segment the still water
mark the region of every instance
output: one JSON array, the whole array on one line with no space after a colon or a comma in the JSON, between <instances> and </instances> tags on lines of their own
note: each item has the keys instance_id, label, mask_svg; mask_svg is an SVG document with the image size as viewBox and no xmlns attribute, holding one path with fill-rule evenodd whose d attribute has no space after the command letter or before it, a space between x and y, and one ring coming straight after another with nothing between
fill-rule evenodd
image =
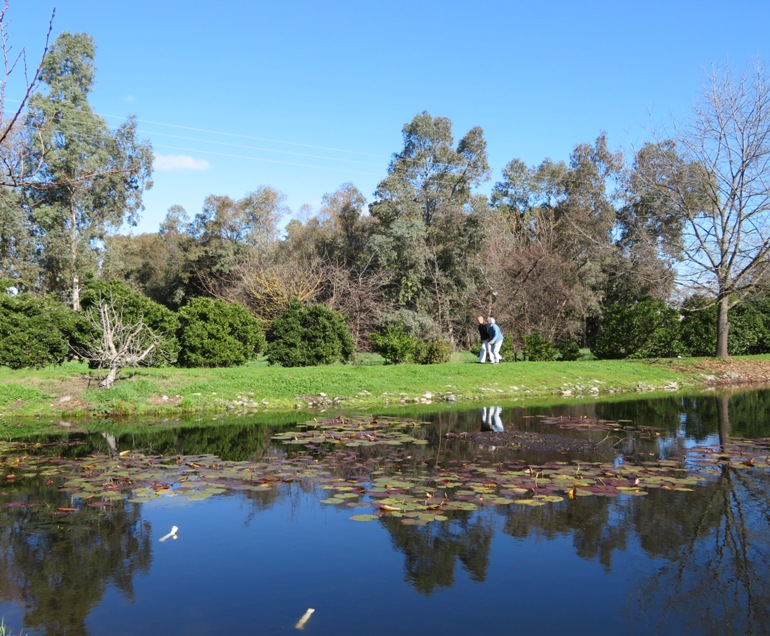
<instances>
[{"instance_id":1,"label":"still water","mask_svg":"<svg viewBox=\"0 0 770 636\"><path fill-rule=\"evenodd\" d=\"M287 433L302 427L250 425L245 417L208 427L162 425L128 435L101 432L30 440L28 447L3 450L0 499L0 614L12 634L170 635L225 634L565 634L770 634L770 468L766 446L747 446L738 459L719 455L720 446L735 438L770 438L770 390L753 390L728 394L575 404L545 409L490 403L481 408L408 413L426 423L383 445L376 441L328 453L317 439L303 443ZM148 496L139 496L139 473L101 473L101 461L128 464L135 453L173 459L174 466L209 466L211 471L247 470L259 478L237 488L185 491L156 477ZM426 470L433 476L426 500L448 492L468 505L467 510L441 507L442 515L422 525L388 513L363 523L350 518L377 510L372 501L404 501ZM532 477L564 471L569 486L543 505L518 505L495 498L505 479L528 479L519 497L532 497ZM605 487L623 471L659 470L660 462L679 471L666 486L571 497L582 483ZM72 462L87 479L79 484L62 477L58 461ZM474 470L486 475L484 483L454 485ZM592 469L606 475L581 482ZM697 483L683 481L693 470L699 475ZM96 481L102 490L85 493Z\"/></svg>"}]
</instances>

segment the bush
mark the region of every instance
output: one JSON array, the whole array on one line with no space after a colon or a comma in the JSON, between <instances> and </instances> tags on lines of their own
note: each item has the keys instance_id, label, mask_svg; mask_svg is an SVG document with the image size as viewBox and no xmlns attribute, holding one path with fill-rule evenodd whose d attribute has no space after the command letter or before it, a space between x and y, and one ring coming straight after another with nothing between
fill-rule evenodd
<instances>
[{"instance_id":1,"label":"bush","mask_svg":"<svg viewBox=\"0 0 770 636\"><path fill-rule=\"evenodd\" d=\"M249 313L247 309L240 304L206 298L194 298L179 310L179 322L178 339L180 344L179 365L186 367L225 367L242 365L253 359L264 349L265 339L261 323Z\"/></svg>"},{"instance_id":2,"label":"bush","mask_svg":"<svg viewBox=\"0 0 770 636\"><path fill-rule=\"evenodd\" d=\"M666 305L663 301L652 299L645 299L630 307L615 305L605 310L602 316L600 328L591 347L592 353L599 359L674 357L681 354L684 350L680 334L679 313Z\"/></svg>"},{"instance_id":3,"label":"bush","mask_svg":"<svg viewBox=\"0 0 770 636\"><path fill-rule=\"evenodd\" d=\"M728 334L728 346L730 355L749 355L766 353L770 352L770 299L766 298L755 299L750 302L738 305L731 310L729 315L730 325L730 330Z\"/></svg>"},{"instance_id":4,"label":"bush","mask_svg":"<svg viewBox=\"0 0 770 636\"><path fill-rule=\"evenodd\" d=\"M523 355L525 360L534 361L552 361L556 359L557 351L556 347L549 341L543 338L539 333L535 332L524 337Z\"/></svg>"},{"instance_id":5,"label":"bush","mask_svg":"<svg viewBox=\"0 0 770 636\"><path fill-rule=\"evenodd\" d=\"M60 364L66 360L70 353L69 334L75 331L78 320L76 313L64 305L47 298L38 298L25 293L14 297L0 294L0 364L14 369L29 368L38 368L53 364Z\"/></svg>"},{"instance_id":6,"label":"bush","mask_svg":"<svg viewBox=\"0 0 770 636\"><path fill-rule=\"evenodd\" d=\"M386 330L384 335L378 334L371 334L370 339L372 343L372 350L381 355L389 364L401 364L411 361L418 344L416 339L407 334L404 325L399 323L389 326Z\"/></svg>"},{"instance_id":7,"label":"bush","mask_svg":"<svg viewBox=\"0 0 770 636\"><path fill-rule=\"evenodd\" d=\"M412 357L415 363L426 365L429 364L439 364L449 362L452 351L451 345L441 338L432 338L432 339L417 341Z\"/></svg>"},{"instance_id":8,"label":"bush","mask_svg":"<svg viewBox=\"0 0 770 636\"><path fill-rule=\"evenodd\" d=\"M164 364L175 364L179 351L179 343L177 337L179 326L179 319L176 313L143 295L121 281L115 280L108 282L92 280L85 283L81 299L81 307L84 312L95 309L101 299L111 302L120 315L125 324L136 325L142 323L162 339L162 343L144 364L148 366L160 366ZM89 346L101 334L94 334L87 320L80 320L77 329L71 336L73 348L80 351L87 350Z\"/></svg>"},{"instance_id":9,"label":"bush","mask_svg":"<svg viewBox=\"0 0 770 636\"><path fill-rule=\"evenodd\" d=\"M683 316L680 326L680 336L682 343L684 355L695 356L714 356L716 351L717 333L717 310L714 304L708 304L708 300L704 297L699 295L693 295L682 303L682 312Z\"/></svg>"},{"instance_id":10,"label":"bush","mask_svg":"<svg viewBox=\"0 0 770 636\"><path fill-rule=\"evenodd\" d=\"M573 340L567 340L557 345L557 348L560 360L565 361L575 361L581 358L581 352L578 343Z\"/></svg>"},{"instance_id":11,"label":"bush","mask_svg":"<svg viewBox=\"0 0 770 636\"><path fill-rule=\"evenodd\" d=\"M321 305L305 305L294 299L289 307L278 317L274 319L267 333L267 359L270 364L280 364L285 367L299 367L329 364L340 361L345 362L350 360L355 350L354 343L345 319L342 315Z\"/></svg>"}]
</instances>

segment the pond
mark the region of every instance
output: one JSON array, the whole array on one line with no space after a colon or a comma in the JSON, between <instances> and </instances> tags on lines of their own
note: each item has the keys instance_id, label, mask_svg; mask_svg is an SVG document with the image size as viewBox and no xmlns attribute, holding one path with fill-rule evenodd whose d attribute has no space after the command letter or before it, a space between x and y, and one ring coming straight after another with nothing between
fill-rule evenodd
<instances>
[{"instance_id":1,"label":"pond","mask_svg":"<svg viewBox=\"0 0 770 636\"><path fill-rule=\"evenodd\" d=\"M184 634L425 634L514 633L741 634L768 633L770 620L770 391L763 389L714 394L578 403L544 409L489 402L482 408L341 416L277 426L254 425L245 417L200 426L163 424L123 434L117 428L0 443L0 615L12 634Z\"/></svg>"}]
</instances>

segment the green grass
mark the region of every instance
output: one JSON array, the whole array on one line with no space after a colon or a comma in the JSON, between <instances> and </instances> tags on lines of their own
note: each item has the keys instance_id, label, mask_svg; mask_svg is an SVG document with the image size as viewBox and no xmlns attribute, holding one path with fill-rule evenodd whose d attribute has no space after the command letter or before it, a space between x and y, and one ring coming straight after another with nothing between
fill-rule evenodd
<instances>
[{"instance_id":1,"label":"green grass","mask_svg":"<svg viewBox=\"0 0 770 636\"><path fill-rule=\"evenodd\" d=\"M385 365L379 356L359 355L353 364L306 368L271 367L261 360L243 367L220 369L186 369L168 368L129 370L125 372L111 389L98 389L99 374L82 364L72 363L40 370L12 370L0 367L0 427L11 418L26 417L71 419L86 416L201 413L254 412L305 409L312 403L315 407L374 408L419 403L430 393L433 403L459 402L486 399L493 395L500 400L527 400L548 396L595 396L678 388L695 388L703 384L704 371L698 360L602 361L584 359L574 362L524 362L479 365L472 354L456 354L453 362L439 365ZM770 364L770 355L755 357Z\"/></svg>"}]
</instances>

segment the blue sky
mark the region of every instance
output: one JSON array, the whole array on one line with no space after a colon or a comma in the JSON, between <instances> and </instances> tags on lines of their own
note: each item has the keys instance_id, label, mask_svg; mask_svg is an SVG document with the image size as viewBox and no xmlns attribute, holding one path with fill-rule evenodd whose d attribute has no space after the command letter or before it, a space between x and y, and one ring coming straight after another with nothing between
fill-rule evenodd
<instances>
[{"instance_id":1,"label":"blue sky","mask_svg":"<svg viewBox=\"0 0 770 636\"><path fill-rule=\"evenodd\" d=\"M146 193L141 223L133 232L155 232L170 206L182 205L192 217L210 193L238 198L264 184L283 192L294 214L306 203L316 211L324 195L351 181L370 200L394 153L402 150L402 127L421 111L451 119L456 141L475 125L484 129L492 175L487 190L500 178L500 170L514 157L536 166L544 159L567 160L575 144L592 141L605 129L611 148L631 152L650 136L651 128L688 115L712 65L728 64L739 69L757 56L767 63L770 2L759 0L523 2L499 0L388 1L222 0L215 2L164 0L10 0L8 38L16 51L25 47L31 59L39 57L52 8L56 8L53 37L64 31L89 33L95 38L97 75L91 106L114 127L133 113L140 121L139 136L152 142L156 157L153 189ZM7 87L6 108L19 96L19 75Z\"/></svg>"}]
</instances>

